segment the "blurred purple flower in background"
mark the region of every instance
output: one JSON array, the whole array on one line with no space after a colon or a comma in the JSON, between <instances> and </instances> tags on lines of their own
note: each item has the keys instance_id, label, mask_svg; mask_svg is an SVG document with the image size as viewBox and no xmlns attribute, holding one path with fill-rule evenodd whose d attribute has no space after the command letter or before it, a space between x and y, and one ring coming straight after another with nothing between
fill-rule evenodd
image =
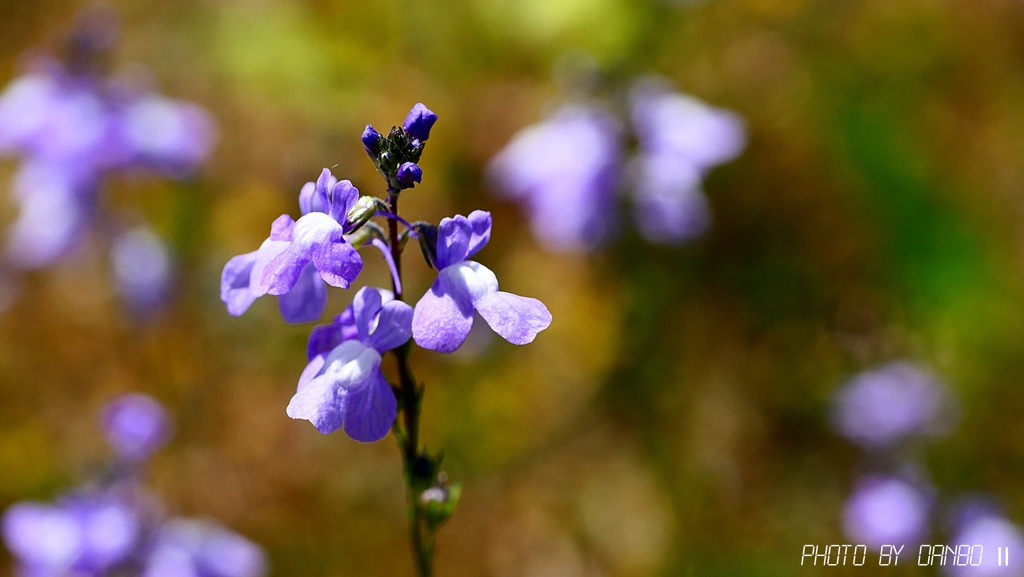
<instances>
[{"instance_id":1,"label":"blurred purple flower in background","mask_svg":"<svg viewBox=\"0 0 1024 577\"><path fill-rule=\"evenodd\" d=\"M499 291L496 276L485 266L469 259L489 242L491 231L491 213L477 210L467 217L460 215L442 220L438 229L436 252L437 279L417 303L412 321L412 335L417 345L435 351L449 353L459 348L466 339L473 325L477 312L495 332L511 343L521 345L531 343L538 333L550 326L552 317L545 305L539 300Z\"/></svg>"},{"instance_id":2,"label":"blurred purple flower in background","mask_svg":"<svg viewBox=\"0 0 1024 577\"><path fill-rule=\"evenodd\" d=\"M930 497L925 491L911 483L900 478L871 476L863 479L856 486L853 494L847 502L843 516L844 533L854 542L876 547L885 544L902 544L915 545L927 536L929 528Z\"/></svg>"},{"instance_id":3,"label":"blurred purple flower in background","mask_svg":"<svg viewBox=\"0 0 1024 577\"><path fill-rule=\"evenodd\" d=\"M705 234L711 219L707 201L701 188L703 178L712 167L736 159L746 145L746 135L743 121L734 113L709 106L693 97L673 92L663 81L648 78L638 83L631 96L633 128L640 148L634 167L634 198L637 222L641 235L651 243L677 244Z\"/></svg>"},{"instance_id":4,"label":"blurred purple flower in background","mask_svg":"<svg viewBox=\"0 0 1024 577\"><path fill-rule=\"evenodd\" d=\"M567 106L560 109L547 120L526 128L515 135L507 146L492 159L488 169L500 192L507 197L521 202L528 212L534 236L549 250L560 252L592 251L611 236L615 222L616 194L621 172L621 131L615 119L599 109L579 106Z\"/></svg>"},{"instance_id":5,"label":"blurred purple flower in background","mask_svg":"<svg viewBox=\"0 0 1024 577\"><path fill-rule=\"evenodd\" d=\"M947 562L943 572L953 577L1019 577L1024 575L1024 534L1019 527L999 515L989 514L979 516L963 524L954 535L950 543L955 544L980 545L984 547L979 566L956 566ZM1013 550L1013 554L1003 553Z\"/></svg>"},{"instance_id":6,"label":"blurred purple flower in background","mask_svg":"<svg viewBox=\"0 0 1024 577\"><path fill-rule=\"evenodd\" d=\"M131 460L139 460L147 458L160 449L169 441L172 434L170 420L164 408L153 398L140 393L135 393L122 396L109 403L104 409L102 419L103 430L107 441L119 457Z\"/></svg>"},{"instance_id":7,"label":"blurred purple flower in background","mask_svg":"<svg viewBox=\"0 0 1024 577\"><path fill-rule=\"evenodd\" d=\"M125 232L114 239L111 251L111 259L116 289L123 300L137 313L143 314L158 309L169 297L173 274L173 266L171 256L167 248L157 235L147 227L141 226Z\"/></svg>"},{"instance_id":8,"label":"blurred purple flower in background","mask_svg":"<svg viewBox=\"0 0 1024 577\"><path fill-rule=\"evenodd\" d=\"M210 521L175 518L167 521L157 534L156 543L146 561L142 577L259 577L265 574L267 562L262 549L250 541Z\"/></svg>"},{"instance_id":9,"label":"blurred purple flower in background","mask_svg":"<svg viewBox=\"0 0 1024 577\"><path fill-rule=\"evenodd\" d=\"M0 94L0 156L16 157L20 162L11 185L19 215L7 232L6 262L15 269L31 269L49 266L79 246L92 225L105 179L113 173L147 171L178 179L188 176L208 157L215 139L214 121L206 111L196 105L159 96L127 75L109 75L104 64L118 37L117 15L108 9L95 8L84 11L67 37L63 61L48 57L34 57L23 75L13 80ZM151 267L128 280L123 270L115 271L119 292L135 310L149 309L162 303L153 283L169 280L170 268ZM129 261L146 249L157 255L156 244L135 236L124 240L135 247L115 247L115 267L120 249Z\"/></svg>"},{"instance_id":10,"label":"blurred purple flower in background","mask_svg":"<svg viewBox=\"0 0 1024 577\"><path fill-rule=\"evenodd\" d=\"M144 169L154 170L167 176L180 178L195 170L208 154L213 142L213 122L200 107L151 94L131 94L116 90L101 78L77 77L56 61L47 61L28 74L14 81L0 96L0 153L19 157L22 162L14 182L14 195L21 209L20 220L14 224L9 240L9 257L22 269L48 265L73 248L95 204L103 179L112 171ZM59 221L52 224L46 222L55 218Z\"/></svg>"},{"instance_id":11,"label":"blurred purple flower in background","mask_svg":"<svg viewBox=\"0 0 1024 577\"><path fill-rule=\"evenodd\" d=\"M163 520L160 515L161 505L139 484L138 469L121 467L116 463L105 474L51 503L19 502L6 509L2 519L2 536L16 563L16 573L22 577L95 577L142 574L155 577L261 577L266 571L266 558L259 546L209 521ZM119 458L139 464L167 443L171 435L171 425L165 409L152 398L141 394L128 394L114 400L104 409L102 421L104 434Z\"/></svg>"},{"instance_id":12,"label":"blurred purple flower in background","mask_svg":"<svg viewBox=\"0 0 1024 577\"><path fill-rule=\"evenodd\" d=\"M31 502L20 502L10 507L3 516L2 525L3 538L8 548L19 564L20 568L19 574L25 577L42 577L62 575L68 572L81 555L82 545L81 528L71 513L57 506Z\"/></svg>"},{"instance_id":13,"label":"blurred purple flower in background","mask_svg":"<svg viewBox=\"0 0 1024 577\"><path fill-rule=\"evenodd\" d=\"M499 194L524 203L535 235L547 249L558 252L592 251L610 238L616 227L619 188L626 184L631 189L639 232L650 243L679 244L704 234L710 225L710 213L701 182L712 167L735 159L747 144L744 124L736 114L709 106L692 97L671 91L663 80L647 78L638 82L632 92L630 122L638 147L636 156L627 162L623 149L624 133L615 117L593 106L566 105L548 119L520 131L491 161L488 170ZM630 167L628 180L621 178L626 165Z\"/></svg>"},{"instance_id":14,"label":"blurred purple flower in background","mask_svg":"<svg viewBox=\"0 0 1024 577\"><path fill-rule=\"evenodd\" d=\"M834 417L836 428L844 437L865 448L886 449L909 437L936 435L948 429L952 425L951 402L935 376L906 361L896 361L856 375L837 394Z\"/></svg>"}]
</instances>

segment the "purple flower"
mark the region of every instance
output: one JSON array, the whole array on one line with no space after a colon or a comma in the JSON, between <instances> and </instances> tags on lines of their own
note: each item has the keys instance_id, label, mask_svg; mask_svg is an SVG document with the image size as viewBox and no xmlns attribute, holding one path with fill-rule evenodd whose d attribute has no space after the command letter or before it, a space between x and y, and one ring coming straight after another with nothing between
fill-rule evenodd
<instances>
[{"instance_id":1,"label":"purple flower","mask_svg":"<svg viewBox=\"0 0 1024 577\"><path fill-rule=\"evenodd\" d=\"M141 226L123 233L114 240L111 252L111 257L116 288L120 295L134 311L142 313L153 311L161 306L166 300L169 294L173 271L171 257L163 242L147 227Z\"/></svg>"},{"instance_id":2,"label":"purple flower","mask_svg":"<svg viewBox=\"0 0 1024 577\"><path fill-rule=\"evenodd\" d=\"M704 234L710 225L710 212L700 185L704 175L714 166L734 159L744 149L746 137L742 120L732 112L711 107L692 97L670 91L656 79L639 82L632 95L632 119L640 150L634 169L636 216L641 234L650 242L678 244Z\"/></svg>"},{"instance_id":3,"label":"purple flower","mask_svg":"<svg viewBox=\"0 0 1024 577\"><path fill-rule=\"evenodd\" d=\"M428 140L431 129L438 117L422 103L417 103L412 108L408 114L403 124L405 131L413 138L422 141Z\"/></svg>"},{"instance_id":4,"label":"purple flower","mask_svg":"<svg viewBox=\"0 0 1024 577\"><path fill-rule=\"evenodd\" d=\"M115 166L124 158L125 152L118 137L117 120L113 104L105 98L96 82L92 79L72 76L56 62L46 62L39 66L39 70L13 82L0 97L0 150L26 157L44 159L52 164L86 166L96 172Z\"/></svg>"},{"instance_id":5,"label":"purple flower","mask_svg":"<svg viewBox=\"0 0 1024 577\"><path fill-rule=\"evenodd\" d=\"M853 542L866 544L873 548L884 544L903 544L916 545L928 534L930 501L926 493L911 483L895 477L869 477L861 481L846 505L843 517L844 532Z\"/></svg>"},{"instance_id":6,"label":"purple flower","mask_svg":"<svg viewBox=\"0 0 1024 577\"><path fill-rule=\"evenodd\" d=\"M107 405L103 412L102 424L107 441L120 457L133 460L140 460L148 457L167 443L171 436L171 426L169 418L163 407L154 399L144 394L134 393L116 398Z\"/></svg>"},{"instance_id":7,"label":"purple flower","mask_svg":"<svg viewBox=\"0 0 1024 577\"><path fill-rule=\"evenodd\" d=\"M328 184L332 176L328 169L324 169L315 187L311 205L323 207L323 212L313 211L304 214L293 226L281 231L280 238L289 242L288 247L268 262L262 276L261 283L270 295L286 295L298 283L306 265L313 264L316 272L327 284L342 288L348 288L350 282L355 279L362 267L362 261L358 253L343 237L347 230L346 216L359 199L359 191L347 180L338 182L329 189Z\"/></svg>"},{"instance_id":8,"label":"purple flower","mask_svg":"<svg viewBox=\"0 0 1024 577\"><path fill-rule=\"evenodd\" d=\"M325 168L316 183L307 183L300 193L299 201L303 216L297 221L284 214L272 223L270 235L256 251L234 257L225 265L221 280L221 299L234 317L243 314L256 299L265 294L277 295L282 316L289 323L318 321L326 306L327 294L325 283L346 288L361 270L362 261L358 253L342 236L350 230L345 217L358 201L359 194L349 181L338 182Z\"/></svg>"},{"instance_id":9,"label":"purple flower","mask_svg":"<svg viewBox=\"0 0 1024 577\"><path fill-rule=\"evenodd\" d=\"M100 495L75 495L61 501L62 507L73 515L79 526L81 537L81 548L79 556L74 565L75 569L93 575L103 575L111 568L127 559L135 550L140 541L141 521L138 512L132 503L113 495L102 494Z\"/></svg>"},{"instance_id":10,"label":"purple flower","mask_svg":"<svg viewBox=\"0 0 1024 577\"><path fill-rule=\"evenodd\" d=\"M614 229L617 187L620 179L621 166L620 129L615 119L599 109L566 105L545 121L529 127L516 134L508 145L491 160L487 170L500 191L510 198L520 201L527 209L534 234L547 249L558 252L576 252L593 250L610 237Z\"/></svg>"},{"instance_id":11,"label":"purple flower","mask_svg":"<svg viewBox=\"0 0 1024 577\"><path fill-rule=\"evenodd\" d=\"M691 96L672 91L656 79L646 79L639 82L631 94L632 120L640 146L647 152L671 154L681 161L690 164L703 173L714 166L733 160L741 153L746 144L745 128L742 119L730 111L712 107Z\"/></svg>"},{"instance_id":12,"label":"purple flower","mask_svg":"<svg viewBox=\"0 0 1024 577\"><path fill-rule=\"evenodd\" d=\"M3 518L3 538L17 561L22 575L34 577L59 577L69 574L101 576L130 557L140 542L141 521L134 504L113 492L96 494L76 494L65 498L55 505L27 502L17 503L6 511Z\"/></svg>"},{"instance_id":13,"label":"purple flower","mask_svg":"<svg viewBox=\"0 0 1024 577\"><path fill-rule=\"evenodd\" d=\"M493 272L475 261L468 260L488 243L491 232L491 214L483 211L474 211L468 218L460 215L442 220L438 229L436 257L438 277L416 305L412 323L413 338L419 346L440 352L449 353L461 347L472 327L475 313L479 313L494 331L511 343L520 345L532 342L537 334L549 326L552 319L548 310L540 301L499 291L497 280Z\"/></svg>"},{"instance_id":14,"label":"purple flower","mask_svg":"<svg viewBox=\"0 0 1024 577\"><path fill-rule=\"evenodd\" d=\"M982 545L984 550L975 550L975 557L971 560L979 565L956 566L947 560L943 573L954 577L1019 577L1024 574L1024 533L1014 524L999 515L986 515L975 519L963 526L949 543L954 544ZM1013 555L1007 555L1012 549Z\"/></svg>"},{"instance_id":15,"label":"purple flower","mask_svg":"<svg viewBox=\"0 0 1024 577\"><path fill-rule=\"evenodd\" d=\"M951 419L940 419L948 404L940 385L934 376L905 361L889 363L855 377L841 389L837 396L835 421L838 431L851 441L867 448L887 448L910 436L921 435L933 435L941 432L941 426L948 426Z\"/></svg>"},{"instance_id":16,"label":"purple flower","mask_svg":"<svg viewBox=\"0 0 1024 577\"><path fill-rule=\"evenodd\" d=\"M142 573L142 577L262 577L267 571L266 557L261 548L247 539L212 522L181 519L171 519L160 529L155 545L149 555Z\"/></svg>"},{"instance_id":17,"label":"purple flower","mask_svg":"<svg viewBox=\"0 0 1024 577\"><path fill-rule=\"evenodd\" d=\"M174 176L183 176L195 170L209 156L215 137L215 126L208 113L198 106L153 94L149 94L130 102L120 114L123 124L125 144L133 156L132 161L142 166L152 167Z\"/></svg>"},{"instance_id":18,"label":"purple flower","mask_svg":"<svg viewBox=\"0 0 1024 577\"><path fill-rule=\"evenodd\" d=\"M59 507L40 503L22 502L12 506L4 513L2 521L2 533L6 545L21 567L21 573L27 577L60 577L68 571L79 557L83 548L81 529L73 514Z\"/></svg>"},{"instance_id":19,"label":"purple flower","mask_svg":"<svg viewBox=\"0 0 1024 577\"><path fill-rule=\"evenodd\" d=\"M422 176L422 170L416 163L406 162L399 167L397 175L398 182L405 188L411 188L417 183L421 182Z\"/></svg>"},{"instance_id":20,"label":"purple flower","mask_svg":"<svg viewBox=\"0 0 1024 577\"><path fill-rule=\"evenodd\" d=\"M634 210L640 233L648 242L663 244L677 244L704 235L710 227L711 221L710 207L701 187L701 174L691 165L679 162L677 158L669 154L646 154L636 158L633 164L633 175L638 184L634 194Z\"/></svg>"},{"instance_id":21,"label":"purple flower","mask_svg":"<svg viewBox=\"0 0 1024 577\"><path fill-rule=\"evenodd\" d=\"M391 428L397 412L396 399L380 368L382 354L405 343L411 336L410 322L413 314L412 308L403 302L394 300L385 301L385 292L366 286L356 294L350 309L331 325L311 335L309 353L312 358L300 377L297 391L287 407L287 414L294 419L307 419L324 435L344 427L346 434L357 441L370 442L383 438Z\"/></svg>"},{"instance_id":22,"label":"purple flower","mask_svg":"<svg viewBox=\"0 0 1024 577\"><path fill-rule=\"evenodd\" d=\"M93 193L95 184L91 180L91 176L78 174L74 171L37 160L23 163L15 176L13 186L14 198L20 209L18 216L7 231L7 254L14 265L23 269L37 268L51 264L67 254L76 247L84 236L94 211Z\"/></svg>"}]
</instances>

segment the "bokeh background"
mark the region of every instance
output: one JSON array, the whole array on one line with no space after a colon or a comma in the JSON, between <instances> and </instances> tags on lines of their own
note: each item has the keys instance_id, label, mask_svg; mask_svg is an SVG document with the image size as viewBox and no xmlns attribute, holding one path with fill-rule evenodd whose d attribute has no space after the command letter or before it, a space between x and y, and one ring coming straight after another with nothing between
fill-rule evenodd
<instances>
[{"instance_id":1,"label":"bokeh background","mask_svg":"<svg viewBox=\"0 0 1024 577\"><path fill-rule=\"evenodd\" d=\"M959 427L913 453L942 499L977 492L1000 499L1010 520L1024 521L1024 106L1024 3L1013 0L719 0L674 3L657 0L116 1L124 31L116 61L148 65L162 93L202 104L217 118L220 137L214 154L198 177L183 183L155 179L112 180L104 194L111 204L140 212L172 246L178 273L175 298L162 314L141 322L120 306L98 250L22 279L18 297L0 318L0 508L25 498L46 499L79 481L108 457L97 426L99 407L118 393L141 390L163 401L174 415L177 437L151 464L150 483L177 513L213 517L266 547L274 576L411 575L399 457L392 439L365 446L287 418L284 411L302 369L308 326L285 326L272 299L261 299L243 318L231 318L218 298L220 268L231 256L256 248L274 217L297 212L297 191L326 165L367 193L384 193L357 139L364 125L397 125L413 102L423 101L441 116L423 160L424 183L403 196L403 215L431 220L481 207L495 214L494 239L479 259L501 277L503 289L543 299L556 320L529 348L476 334L474 354L413 354L418 377L427 383L423 427L428 447L445 449L445 469L465 486L461 507L439 536L439 576L866 575L876 570L799 567L803 543L843 543L840 512L862 465L860 453L834 432L827 414L837 387L852 374L891 359L911 358L939 373L959 401ZM709 235L680 249L652 247L629 234L594 256L549 255L532 238L519 209L490 195L482 167L518 129L539 119L566 95L553 72L566 53L587 52L612 79L658 72L705 101L737 111L748 122L749 146L738 160L715 170L705 184L715 219ZM48 45L82 7L79 2L0 0L0 83L13 79L25 49ZM422 293L432 278L419 259L407 258L410 294ZM388 286L384 265L370 257L360 283ZM335 289L327 313L341 312L352 293ZM0 179L5 189L16 163L3 162ZM5 192L0 219L15 217ZM3 551L0 576L12 571ZM940 522L931 540L944 542ZM888 574L919 574L910 566Z\"/></svg>"}]
</instances>

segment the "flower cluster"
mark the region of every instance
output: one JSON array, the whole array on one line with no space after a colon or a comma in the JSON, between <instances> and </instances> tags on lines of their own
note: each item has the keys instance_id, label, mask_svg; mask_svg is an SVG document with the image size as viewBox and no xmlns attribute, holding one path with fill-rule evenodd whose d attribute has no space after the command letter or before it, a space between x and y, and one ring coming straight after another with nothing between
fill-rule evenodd
<instances>
[{"instance_id":1,"label":"flower cluster","mask_svg":"<svg viewBox=\"0 0 1024 577\"><path fill-rule=\"evenodd\" d=\"M671 91L663 81L646 79L635 84L630 97L630 119L624 123L598 106L575 104L563 106L546 120L522 130L490 161L489 172L501 195L521 202L528 210L534 235L551 251L577 252L596 249L616 233L618 192L626 186L631 190L635 217L640 234L649 242L676 245L705 234L711 220L709 206L702 190L702 180L711 168L736 158L746 144L744 123L732 112L709 106L692 97ZM631 159L626 156L627 135L623 125L630 125L637 149Z\"/></svg>"},{"instance_id":2,"label":"flower cluster","mask_svg":"<svg viewBox=\"0 0 1024 577\"><path fill-rule=\"evenodd\" d=\"M52 503L22 502L12 505L2 517L2 537L16 562L16 574L22 577L99 577L130 574L151 577L262 577L266 571L265 555L257 545L211 521L163 517L158 501L143 488L138 476L142 464L171 438L170 423L165 410L152 398L138 393L117 398L107 406L103 416L103 430L116 458L108 473L98 480L66 494Z\"/></svg>"},{"instance_id":3,"label":"flower cluster","mask_svg":"<svg viewBox=\"0 0 1024 577\"><path fill-rule=\"evenodd\" d=\"M152 171L171 178L182 178L193 172L210 152L214 138L214 125L208 114L198 106L164 97L126 75L110 76L103 65L117 38L115 16L100 9L85 12L67 39L64 59L34 57L24 74L11 82L0 94L0 155L19 158L19 165L12 182L12 193L20 213L8 232L6 256L9 265L20 270L48 266L76 248L95 223L113 220L97 214L101 189L106 178L113 173ZM154 275L152 270L141 270L139 279L122 280L135 274L123 269L133 248L116 248L125 244L138 246L139 231L127 231L128 239L115 239L112 259L121 263L118 275L119 292L131 304L144 307L153 303L168 281L167 274ZM141 247L167 261L167 251L151 232L144 231L153 241Z\"/></svg>"},{"instance_id":4,"label":"flower cluster","mask_svg":"<svg viewBox=\"0 0 1024 577\"><path fill-rule=\"evenodd\" d=\"M907 464L901 455L906 444L916 439L939 434L950 422L951 400L935 376L910 362L894 361L852 377L837 393L833 413L834 426L840 434L872 455L874 460L889 464L886 470L870 472L857 482L844 513L844 529L850 538L872 546L905 543L913 545L921 542L929 533L931 511L935 502L934 491L925 480L919 467Z\"/></svg>"},{"instance_id":5,"label":"flower cluster","mask_svg":"<svg viewBox=\"0 0 1024 577\"><path fill-rule=\"evenodd\" d=\"M864 372L850 379L837 393L832 416L836 431L865 451L870 471L857 481L843 512L843 529L852 541L875 547L883 545L908 545L911 552L931 534L940 502L936 489L927 482L924 467L909 461L905 456L913 442L948 432L956 421L952 397L933 374L910 362L895 361ZM946 528L949 533L948 543L983 544L987 553L998 547L1024 547L1024 533L1000 514L997 507L972 498L947 506L952 513ZM1020 575L1024 564L1015 559L1012 566L998 564L996 557L986 554L976 567L961 567L950 564L943 570L946 574L961 577L988 575Z\"/></svg>"},{"instance_id":6,"label":"flower cluster","mask_svg":"<svg viewBox=\"0 0 1024 577\"><path fill-rule=\"evenodd\" d=\"M439 225L405 222L395 211L399 194L423 180L418 162L437 116L421 103L414 106L403 124L383 136L368 124L361 137L366 151L386 183L389 201L360 194L348 179L339 181L325 168L316 182L307 183L299 192L300 219L283 214L272 223L269 235L257 250L232 258L224 268L221 280L221 297L231 315L242 315L260 295L277 295L283 319L290 323L314 322L322 316L327 302L326 285L348 289L364 266L358 249L368 245L380 250L393 275L395 292L365 286L357 292L351 305L330 324L313 329L308 344L308 363L299 380L298 389L286 410L292 418L309 420L324 435L342 428L351 438L364 442L380 440L391 430L399 408L395 393L381 371L382 354L403 347L409 340L426 349L450 354L464 343L477 314L497 333L513 344L528 344L551 323L551 315L540 301L500 291L495 273L472 259L489 242L492 226L491 215L483 210L443 219ZM413 307L403 301L399 260L407 239L415 237L429 266L439 271L435 282ZM387 234L372 218L384 218L393 234Z\"/></svg>"}]
</instances>

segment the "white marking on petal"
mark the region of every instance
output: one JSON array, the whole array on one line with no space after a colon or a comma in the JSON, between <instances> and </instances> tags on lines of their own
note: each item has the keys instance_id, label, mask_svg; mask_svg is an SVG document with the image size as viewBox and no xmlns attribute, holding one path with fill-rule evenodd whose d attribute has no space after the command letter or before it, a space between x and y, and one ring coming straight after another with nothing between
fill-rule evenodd
<instances>
[{"instance_id":1,"label":"white marking on petal","mask_svg":"<svg viewBox=\"0 0 1024 577\"><path fill-rule=\"evenodd\" d=\"M375 372L379 371L382 358L376 350L363 344L356 340L349 340L342 343L327 356L322 374L327 376L337 387L348 389L358 389L368 384Z\"/></svg>"},{"instance_id":2,"label":"white marking on petal","mask_svg":"<svg viewBox=\"0 0 1024 577\"><path fill-rule=\"evenodd\" d=\"M474 261L464 261L447 267L440 272L440 276L444 276L451 287L459 291L473 303L485 295L498 290L498 282L493 272L481 264Z\"/></svg>"}]
</instances>

